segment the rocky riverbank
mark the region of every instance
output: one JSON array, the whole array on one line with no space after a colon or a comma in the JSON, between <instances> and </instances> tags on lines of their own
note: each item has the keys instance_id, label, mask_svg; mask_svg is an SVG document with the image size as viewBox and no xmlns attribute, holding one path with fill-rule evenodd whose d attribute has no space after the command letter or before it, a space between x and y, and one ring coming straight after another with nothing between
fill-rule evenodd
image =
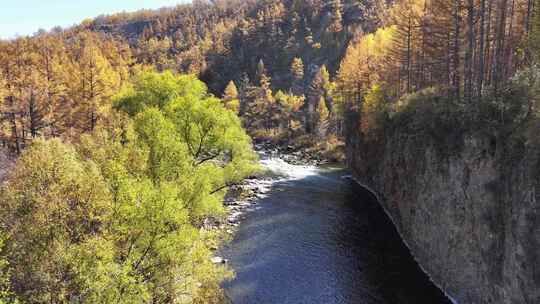
<instances>
[{"instance_id":1,"label":"rocky riverbank","mask_svg":"<svg viewBox=\"0 0 540 304\"><path fill-rule=\"evenodd\" d=\"M251 177L236 185L230 187L224 201L227 217L220 219L210 218L205 221L202 228L208 230L217 230L224 233L227 236L233 236L236 230L248 213L257 209L261 199L264 199L272 188L273 184L281 180L285 177L278 172L273 172L268 168L264 168L260 174ZM295 148L291 146L276 145L269 141L258 141L254 147L262 161L270 159L279 159L285 166L290 165L306 167L312 167L336 162L324 158L321 154ZM215 263L226 263L227 261L220 257L216 256L211 260Z\"/></svg>"},{"instance_id":2,"label":"rocky riverbank","mask_svg":"<svg viewBox=\"0 0 540 304\"><path fill-rule=\"evenodd\" d=\"M279 158L292 165L313 166L318 166L331 163L339 163L341 160L329 157L320 151L313 149L303 148L292 145L284 145L276 144L270 141L260 141L255 144L255 149L264 155L267 155Z\"/></svg>"},{"instance_id":3,"label":"rocky riverbank","mask_svg":"<svg viewBox=\"0 0 540 304\"><path fill-rule=\"evenodd\" d=\"M231 186L228 193L225 198L224 203L226 210L227 216L222 219L209 218L204 223L203 228L209 230L219 229L229 234L233 234L235 228L239 226L240 222L244 218L246 213L255 209L259 203L258 200L265 197L265 195L270 189L272 185L275 181L274 178L260 175L248 178L238 185Z\"/></svg>"},{"instance_id":4,"label":"rocky riverbank","mask_svg":"<svg viewBox=\"0 0 540 304\"><path fill-rule=\"evenodd\" d=\"M209 230L216 230L226 235L225 238L231 237L248 213L257 209L261 199L265 198L267 194L271 189L273 184L281 179L282 177L264 168L262 172L254 176L249 177L240 183L229 187L223 203L226 210L226 217L220 219L214 218L209 218L205 220L202 229ZM315 161L311 161L304 157L304 153L285 154L282 149L268 143L263 143L255 145L255 148L261 158L280 158L291 164L315 163ZM212 259L212 263L227 263L227 260L215 255ZM212 249L218 250L217 246Z\"/></svg>"},{"instance_id":5,"label":"rocky riverbank","mask_svg":"<svg viewBox=\"0 0 540 304\"><path fill-rule=\"evenodd\" d=\"M221 232L228 236L232 236L248 213L257 209L261 199L264 199L274 184L287 176L281 175L288 172L274 172L268 168L264 168L260 174L248 178L241 183L230 187L224 201L227 216L222 219L210 218L205 221L202 228L208 230L216 230ZM279 159L285 167L288 165L300 166L306 168L310 168L327 164L336 163L335 160L325 159L323 155L313 151L298 149L292 146L277 145L269 141L258 141L254 147L263 162L270 159ZM226 259L217 256L212 258L213 263L227 263ZM212 249L218 250L217 246Z\"/></svg>"},{"instance_id":6,"label":"rocky riverbank","mask_svg":"<svg viewBox=\"0 0 540 304\"><path fill-rule=\"evenodd\" d=\"M258 208L259 200L265 197L266 193L270 190L272 185L275 181L273 177L259 175L248 178L238 185L231 186L225 198L224 203L226 211L226 217L219 219L212 218L206 219L202 228L206 230L216 230L223 235L224 240L231 237L236 231L241 222L246 216L246 214ZM211 259L213 263L227 263L227 260L219 256L215 256ZM214 246L212 250L219 250L218 246Z\"/></svg>"}]
</instances>

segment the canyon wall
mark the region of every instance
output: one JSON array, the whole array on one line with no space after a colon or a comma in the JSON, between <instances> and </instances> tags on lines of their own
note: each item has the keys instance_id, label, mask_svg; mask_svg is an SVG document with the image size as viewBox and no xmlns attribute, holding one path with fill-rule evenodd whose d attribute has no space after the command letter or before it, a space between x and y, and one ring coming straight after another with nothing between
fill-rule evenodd
<instances>
[{"instance_id":1,"label":"canyon wall","mask_svg":"<svg viewBox=\"0 0 540 304\"><path fill-rule=\"evenodd\" d=\"M453 151L439 147L432 140L396 131L387 135L384 143L368 144L357 134L349 135L347 145L348 163L358 181L377 195L380 202L388 212L416 259L436 284L459 303L509 303L513 304L540 303L540 203L539 152L526 144L509 148L494 139L479 135L463 135L461 146Z\"/></svg>"}]
</instances>

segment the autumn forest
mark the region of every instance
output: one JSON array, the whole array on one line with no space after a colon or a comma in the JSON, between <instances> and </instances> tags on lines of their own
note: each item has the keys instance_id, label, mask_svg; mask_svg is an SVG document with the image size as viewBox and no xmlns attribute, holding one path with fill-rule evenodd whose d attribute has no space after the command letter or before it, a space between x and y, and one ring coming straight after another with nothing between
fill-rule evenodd
<instances>
[{"instance_id":1,"label":"autumn forest","mask_svg":"<svg viewBox=\"0 0 540 304\"><path fill-rule=\"evenodd\" d=\"M5 176L0 175L0 303L225 303L220 283L233 276L228 266L209 262L213 248L225 241L219 233L203 229L206 219L225 217L222 202L228 188L261 170L251 143L261 141L308 150L334 162L344 162L352 133L359 136L364 144L381 148L394 128L432 137L446 153L463 144L456 134L475 129L499 140L525 142L538 126L537 100L540 95L540 0L225 0L211 1L197 0L176 7L99 16L68 28L58 28L0 42L0 146L7 159Z\"/></svg>"}]
</instances>

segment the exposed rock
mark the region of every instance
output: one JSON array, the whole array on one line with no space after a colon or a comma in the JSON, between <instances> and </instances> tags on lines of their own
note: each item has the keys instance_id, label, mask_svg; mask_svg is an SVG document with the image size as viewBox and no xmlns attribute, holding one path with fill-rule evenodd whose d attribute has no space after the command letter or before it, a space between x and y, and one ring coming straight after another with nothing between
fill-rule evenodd
<instances>
[{"instance_id":1,"label":"exposed rock","mask_svg":"<svg viewBox=\"0 0 540 304\"><path fill-rule=\"evenodd\" d=\"M215 264L224 264L228 262L227 260L221 257L217 256L211 258L211 262Z\"/></svg>"},{"instance_id":2,"label":"exposed rock","mask_svg":"<svg viewBox=\"0 0 540 304\"><path fill-rule=\"evenodd\" d=\"M445 155L432 144L419 145L413 138L400 134L395 134L382 146L363 145L358 137L350 136L348 144L348 162L359 182L371 189L388 212L419 263L439 286L460 303L503 303L507 304L540 303L540 193L537 189L540 185L538 152L525 146L519 158L511 157L505 151L495 150L493 142L476 135L466 138L462 150Z\"/></svg>"}]
</instances>

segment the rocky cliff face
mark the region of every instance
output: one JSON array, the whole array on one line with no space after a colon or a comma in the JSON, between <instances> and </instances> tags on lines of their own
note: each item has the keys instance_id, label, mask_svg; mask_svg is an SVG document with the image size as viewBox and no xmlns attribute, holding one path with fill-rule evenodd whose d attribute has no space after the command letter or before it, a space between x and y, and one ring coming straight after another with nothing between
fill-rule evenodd
<instances>
[{"instance_id":1,"label":"rocky cliff face","mask_svg":"<svg viewBox=\"0 0 540 304\"><path fill-rule=\"evenodd\" d=\"M486 139L481 136L466 136L459 150L451 153L441 151L424 139L423 143L413 136L402 134L393 134L385 143L378 146L365 145L357 134L348 138L348 161L358 181L373 191L387 210L418 262L438 285L459 303L540 303L540 187L538 151L523 145L517 158L493 139Z\"/></svg>"}]
</instances>

